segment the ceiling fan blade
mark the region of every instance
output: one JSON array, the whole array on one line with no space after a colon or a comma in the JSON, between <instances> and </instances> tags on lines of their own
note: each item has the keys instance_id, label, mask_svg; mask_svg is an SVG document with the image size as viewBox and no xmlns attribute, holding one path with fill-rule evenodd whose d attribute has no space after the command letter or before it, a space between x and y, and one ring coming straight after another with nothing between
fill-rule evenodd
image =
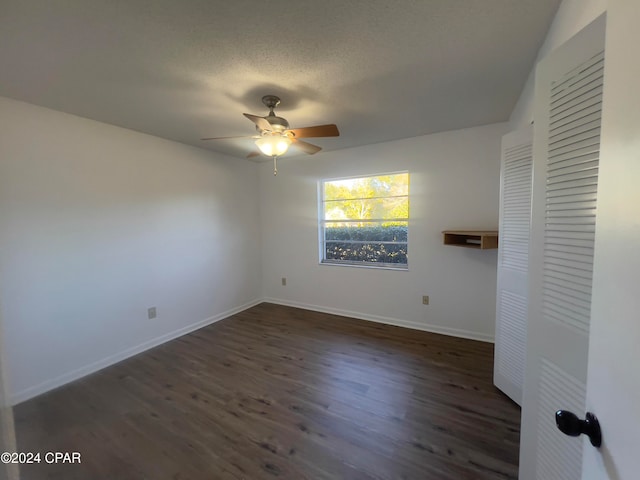
<instances>
[{"instance_id":1,"label":"ceiling fan blade","mask_svg":"<svg viewBox=\"0 0 640 480\"><path fill-rule=\"evenodd\" d=\"M327 137L334 137L340 135L338 128L335 124L329 124L325 125L322 125L292 129L289 129L288 132L292 132L296 138Z\"/></svg>"},{"instance_id":2,"label":"ceiling fan blade","mask_svg":"<svg viewBox=\"0 0 640 480\"><path fill-rule=\"evenodd\" d=\"M307 142L300 140L295 139L297 138L292 138L292 140L293 144L303 151L308 154L314 154L320 151L322 148Z\"/></svg>"},{"instance_id":3,"label":"ceiling fan blade","mask_svg":"<svg viewBox=\"0 0 640 480\"><path fill-rule=\"evenodd\" d=\"M256 124L261 130L265 130L269 131L273 130L271 125L265 118L251 114L243 113L244 116Z\"/></svg>"},{"instance_id":4,"label":"ceiling fan blade","mask_svg":"<svg viewBox=\"0 0 640 480\"><path fill-rule=\"evenodd\" d=\"M252 151L245 157L248 159L256 157L261 155L261 152L259 151Z\"/></svg>"},{"instance_id":5,"label":"ceiling fan blade","mask_svg":"<svg viewBox=\"0 0 640 480\"><path fill-rule=\"evenodd\" d=\"M244 135L242 136L231 136L217 137L201 138L200 140L204 141L213 140L229 139L244 138L252 138L249 136Z\"/></svg>"}]
</instances>

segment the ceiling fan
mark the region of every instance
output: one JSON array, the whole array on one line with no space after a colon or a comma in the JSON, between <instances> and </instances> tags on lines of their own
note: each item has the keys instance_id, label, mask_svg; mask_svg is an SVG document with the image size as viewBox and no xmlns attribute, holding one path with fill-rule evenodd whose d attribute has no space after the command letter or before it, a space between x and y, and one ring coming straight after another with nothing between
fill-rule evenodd
<instances>
[{"instance_id":1,"label":"ceiling fan","mask_svg":"<svg viewBox=\"0 0 640 480\"><path fill-rule=\"evenodd\" d=\"M247 154L247 158L252 158L262 154L274 158L274 174L277 173L276 159L287 151L291 144L308 154L314 154L320 151L320 147L299 139L303 138L334 137L340 135L336 124L330 124L292 129L286 119L275 114L274 110L280 103L280 97L273 95L266 95L261 98L263 103L269 110L268 116L262 117L246 113L242 114L255 124L258 134L253 136L233 136L202 138L203 141L238 138L254 138L256 146L260 149Z\"/></svg>"}]
</instances>

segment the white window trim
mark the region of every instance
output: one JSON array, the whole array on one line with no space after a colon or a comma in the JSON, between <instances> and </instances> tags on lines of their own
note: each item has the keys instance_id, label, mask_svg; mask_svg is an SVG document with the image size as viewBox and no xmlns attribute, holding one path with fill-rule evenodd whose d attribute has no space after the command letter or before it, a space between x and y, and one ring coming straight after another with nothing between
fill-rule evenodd
<instances>
[{"instance_id":1,"label":"white window trim","mask_svg":"<svg viewBox=\"0 0 640 480\"><path fill-rule=\"evenodd\" d=\"M318 181L318 241L319 265L349 267L372 269L380 269L398 271L409 271L408 251L409 239L409 218L400 218L395 220L407 222L407 263L385 263L354 261L340 260L325 260L325 228L324 207L325 203L324 196L324 184L327 182L389 175L404 174L409 174L408 170L381 173L349 176L330 178L324 178ZM383 221L388 221L391 219L369 219L362 221L375 223ZM344 220L344 222L352 222L358 220ZM410 199L410 191L406 196Z\"/></svg>"}]
</instances>

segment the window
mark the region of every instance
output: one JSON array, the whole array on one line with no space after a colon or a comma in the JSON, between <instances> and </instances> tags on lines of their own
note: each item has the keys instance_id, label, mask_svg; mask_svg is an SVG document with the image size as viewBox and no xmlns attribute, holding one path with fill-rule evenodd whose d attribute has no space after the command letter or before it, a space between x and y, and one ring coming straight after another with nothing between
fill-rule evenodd
<instances>
[{"instance_id":1,"label":"window","mask_svg":"<svg viewBox=\"0 0 640 480\"><path fill-rule=\"evenodd\" d=\"M408 227L409 211L409 174L405 172L356 178L325 180L320 183L320 257L321 263L375 266L391 268L407 268Z\"/></svg>"}]
</instances>

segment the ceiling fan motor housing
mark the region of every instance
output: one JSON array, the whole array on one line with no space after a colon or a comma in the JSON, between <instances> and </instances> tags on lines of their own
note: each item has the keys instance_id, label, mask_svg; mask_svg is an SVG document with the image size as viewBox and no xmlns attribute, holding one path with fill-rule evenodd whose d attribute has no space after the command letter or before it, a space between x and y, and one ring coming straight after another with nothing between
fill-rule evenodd
<instances>
[{"instance_id":1,"label":"ceiling fan motor housing","mask_svg":"<svg viewBox=\"0 0 640 480\"><path fill-rule=\"evenodd\" d=\"M282 133L289 128L289 124L287 120L281 117L273 115L269 115L264 117L270 124L272 128L272 132ZM260 127L256 126L258 131L260 131Z\"/></svg>"}]
</instances>

